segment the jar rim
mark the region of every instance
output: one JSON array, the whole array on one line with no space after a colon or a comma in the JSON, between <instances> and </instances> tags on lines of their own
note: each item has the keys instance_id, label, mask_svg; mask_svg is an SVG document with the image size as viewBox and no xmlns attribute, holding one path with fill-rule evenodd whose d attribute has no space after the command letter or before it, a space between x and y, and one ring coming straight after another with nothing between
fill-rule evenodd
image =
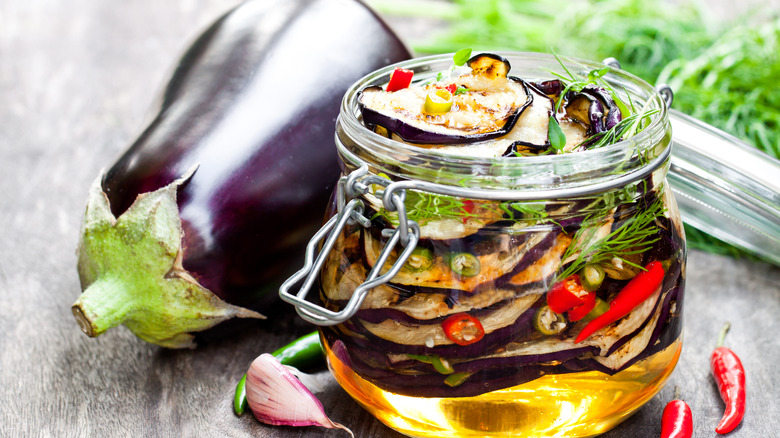
<instances>
[{"instance_id":1,"label":"jar rim","mask_svg":"<svg viewBox=\"0 0 780 438\"><path fill-rule=\"evenodd\" d=\"M342 101L336 139L341 155L356 166L367 163L378 166L416 162L435 163L439 172L418 172L413 167L405 166L396 176L402 178L410 177L448 185L460 185L464 177L470 177L468 185L494 189L510 187L534 191L548 191L553 186L563 189L602 184L607 180L624 179L630 174L640 177L665 163L671 143L671 133L666 102L659 92L645 81L625 71L613 68L603 77L606 81L639 102L659 111L652 115L650 124L630 138L603 147L572 153L525 157L469 157L441 152L399 142L382 136L365 127L361 121L357 101L360 91L367 87L385 83L395 68L410 69L423 78L435 77L436 73L448 69L452 64L452 53L417 58L389 65L366 75L348 89ZM533 80L548 80L552 75L550 67L565 65L567 69L587 72L591 70L605 68L604 64L581 59L534 52L510 52L493 52L507 59L512 66L511 75ZM619 171L615 171L615 164L621 165Z\"/></svg>"}]
</instances>

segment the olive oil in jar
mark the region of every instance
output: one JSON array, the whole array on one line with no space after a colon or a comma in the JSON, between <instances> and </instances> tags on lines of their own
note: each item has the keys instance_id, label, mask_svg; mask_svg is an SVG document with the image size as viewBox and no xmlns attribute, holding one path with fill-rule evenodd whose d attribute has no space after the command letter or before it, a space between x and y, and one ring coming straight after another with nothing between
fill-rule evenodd
<instances>
[{"instance_id":1,"label":"olive oil in jar","mask_svg":"<svg viewBox=\"0 0 780 438\"><path fill-rule=\"evenodd\" d=\"M338 383L359 403L374 416L393 429L412 437L471 437L514 436L543 437L564 436L568 438L595 436L611 429L626 419L660 390L671 374L680 356L682 342L680 338L665 349L612 376L596 371L548 375L524 384L471 397L444 398L438 397L431 398L402 396L381 389L359 376L335 356L326 343L328 364Z\"/></svg>"}]
</instances>

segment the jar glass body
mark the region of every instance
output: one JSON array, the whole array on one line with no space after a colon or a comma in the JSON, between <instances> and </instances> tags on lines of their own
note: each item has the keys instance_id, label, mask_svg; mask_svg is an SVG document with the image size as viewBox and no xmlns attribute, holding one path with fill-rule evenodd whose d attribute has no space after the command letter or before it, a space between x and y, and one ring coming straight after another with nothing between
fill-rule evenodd
<instances>
[{"instance_id":1,"label":"jar glass body","mask_svg":"<svg viewBox=\"0 0 780 438\"><path fill-rule=\"evenodd\" d=\"M394 182L415 182L400 193L407 219L419 225L419 239L413 252L389 282L370 289L354 315L344 322L321 329L329 366L340 385L359 403L388 426L410 436L594 436L616 426L660 390L679 358L682 335L682 307L686 252L682 224L666 180L671 133L664 102L651 87L625 72L612 72L606 79L630 95L635 105L656 108L650 125L630 140L596 150L552 156L479 159L438 154L417 146L402 145L374 133L361 125L355 99L362 88L387 81L391 67L363 78L346 94L337 126L337 143L345 177L362 166L372 176ZM320 273L320 297L325 307L339 311L376 266L382 274L396 261L404 247L392 248L384 267L380 259L390 233L402 223L397 210L385 202L386 184L371 184L356 196L369 223L351 223L342 230ZM547 54L501 53L512 63L512 74L526 78L547 78L560 62ZM429 57L403 63L421 79L448 68L450 57ZM619 296L630 303L622 314L605 321L610 304ZM588 70L600 66L580 60L567 68ZM663 269L662 279L649 280L651 267ZM343 195L338 195L328 216L336 214ZM595 327L591 335L577 339L587 326ZM577 302L570 302L574 282Z\"/></svg>"}]
</instances>

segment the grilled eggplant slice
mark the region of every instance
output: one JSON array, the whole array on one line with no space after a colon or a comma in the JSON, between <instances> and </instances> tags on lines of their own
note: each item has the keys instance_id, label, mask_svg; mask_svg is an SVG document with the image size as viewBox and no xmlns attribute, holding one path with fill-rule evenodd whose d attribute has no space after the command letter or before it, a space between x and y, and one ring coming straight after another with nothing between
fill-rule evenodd
<instances>
[{"instance_id":1,"label":"grilled eggplant slice","mask_svg":"<svg viewBox=\"0 0 780 438\"><path fill-rule=\"evenodd\" d=\"M492 79L499 78L506 78L511 68L510 63L504 58L495 54L485 53L476 55L469 60L467 64L472 70L472 74L484 76Z\"/></svg>"},{"instance_id":2,"label":"grilled eggplant slice","mask_svg":"<svg viewBox=\"0 0 780 438\"><path fill-rule=\"evenodd\" d=\"M502 136L511 130L520 115L530 102L525 82L519 79L500 77L492 79L483 75L467 74L453 80L412 87L388 93L380 87L370 87L362 90L358 99L359 107L365 124L371 127L380 126L399 137L405 142L416 144L447 144L468 143L486 140ZM451 110L443 114L428 114L423 111L426 95L438 88L445 88L451 85L467 90L454 96Z\"/></svg>"},{"instance_id":3,"label":"grilled eggplant slice","mask_svg":"<svg viewBox=\"0 0 780 438\"><path fill-rule=\"evenodd\" d=\"M481 284L495 280L513 271L526 254L546 239L547 233L533 233L524 241L506 239L502 241L495 241L495 251L482 254L472 254L479 262L480 270L475 275L465 276L460 275L453 271L445 255L439 254L435 256L431 267L423 271L414 272L401 270L391 281L396 284L411 285L428 288L442 288L471 292ZM371 233L365 232L363 237L365 242L365 255L369 266L373 267L377 260L383 244L373 237ZM383 274L388 268L383 269Z\"/></svg>"}]
</instances>

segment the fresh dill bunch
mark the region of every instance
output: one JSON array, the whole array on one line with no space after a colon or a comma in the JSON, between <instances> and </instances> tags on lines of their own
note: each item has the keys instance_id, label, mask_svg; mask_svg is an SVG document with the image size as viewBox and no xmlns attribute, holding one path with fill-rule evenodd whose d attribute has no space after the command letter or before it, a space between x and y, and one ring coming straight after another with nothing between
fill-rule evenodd
<instances>
[{"instance_id":1,"label":"fresh dill bunch","mask_svg":"<svg viewBox=\"0 0 780 438\"><path fill-rule=\"evenodd\" d=\"M777 80L780 75L780 17L759 26L736 26L693 59L680 59L672 62L661 72L658 81L669 84L675 92L674 107L681 111L719 128L742 139L775 158L780 159L780 94L778 90Z\"/></svg>"}]
</instances>

